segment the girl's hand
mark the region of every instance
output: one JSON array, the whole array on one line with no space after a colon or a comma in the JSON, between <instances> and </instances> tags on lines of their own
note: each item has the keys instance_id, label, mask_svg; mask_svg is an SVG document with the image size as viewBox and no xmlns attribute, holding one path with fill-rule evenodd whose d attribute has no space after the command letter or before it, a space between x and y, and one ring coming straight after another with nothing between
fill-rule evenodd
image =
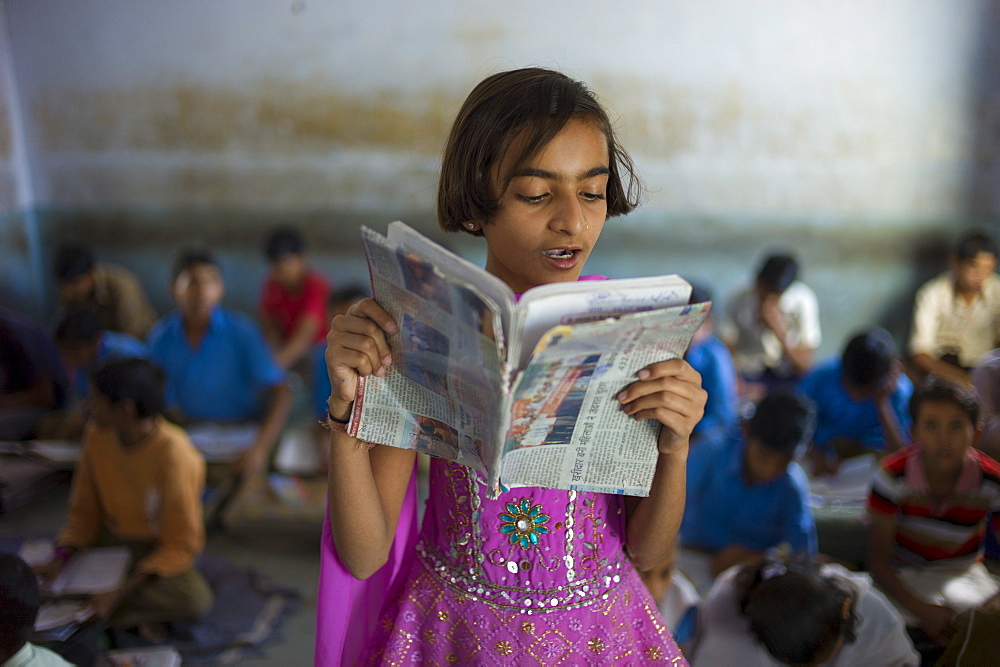
<instances>
[{"instance_id":1,"label":"girl's hand","mask_svg":"<svg viewBox=\"0 0 1000 667\"><path fill-rule=\"evenodd\" d=\"M673 453L681 445L686 445L694 428L703 416L708 393L701 386L701 376L685 361L680 358L652 364L637 373L638 379L623 390L617 397L625 412L637 420L655 419L663 426L658 441L659 453Z\"/></svg>"},{"instance_id":2,"label":"girl's hand","mask_svg":"<svg viewBox=\"0 0 1000 667\"><path fill-rule=\"evenodd\" d=\"M345 315L339 315L333 318L327 338L326 363L332 389L330 400L331 415L339 419L347 418L356 395L359 377L374 374L381 377L392 361L385 334L392 335L398 330L397 325L381 306L372 299L366 298L352 305Z\"/></svg>"}]
</instances>

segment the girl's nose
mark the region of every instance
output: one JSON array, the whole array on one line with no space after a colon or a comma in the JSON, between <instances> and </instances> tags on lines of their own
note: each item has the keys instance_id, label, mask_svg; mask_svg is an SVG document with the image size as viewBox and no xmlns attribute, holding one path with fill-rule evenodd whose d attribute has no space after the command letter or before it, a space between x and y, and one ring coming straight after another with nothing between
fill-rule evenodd
<instances>
[{"instance_id":1,"label":"girl's nose","mask_svg":"<svg viewBox=\"0 0 1000 667\"><path fill-rule=\"evenodd\" d=\"M576 236L586 229L588 225L586 221L582 204L576 196L568 195L560 198L558 207L554 209L549 224L551 229L567 236Z\"/></svg>"}]
</instances>

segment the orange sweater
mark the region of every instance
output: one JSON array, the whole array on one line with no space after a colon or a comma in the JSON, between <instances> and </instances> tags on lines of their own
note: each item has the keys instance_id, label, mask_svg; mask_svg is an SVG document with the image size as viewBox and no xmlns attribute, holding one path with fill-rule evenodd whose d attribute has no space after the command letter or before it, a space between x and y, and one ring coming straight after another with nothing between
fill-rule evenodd
<instances>
[{"instance_id":1,"label":"orange sweater","mask_svg":"<svg viewBox=\"0 0 1000 667\"><path fill-rule=\"evenodd\" d=\"M114 429L102 428L91 422L85 431L81 459L75 471L69 504L69 518L56 540L56 545L80 548L92 547L104 529L121 540L153 542L155 549L135 566L136 571L164 576L176 575L191 569L195 558L204 547L205 539L201 500L205 475L205 462L183 430L161 418L155 430L145 441L130 449L122 448Z\"/></svg>"}]
</instances>

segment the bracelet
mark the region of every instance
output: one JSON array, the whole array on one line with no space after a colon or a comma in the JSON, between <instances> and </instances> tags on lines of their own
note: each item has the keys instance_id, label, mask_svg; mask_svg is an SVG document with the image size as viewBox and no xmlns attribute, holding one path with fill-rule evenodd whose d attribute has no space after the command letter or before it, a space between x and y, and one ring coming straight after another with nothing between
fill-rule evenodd
<instances>
[{"instance_id":1,"label":"bracelet","mask_svg":"<svg viewBox=\"0 0 1000 667\"><path fill-rule=\"evenodd\" d=\"M335 418L328 410L327 420L318 422L327 429L331 431L345 433L347 432L347 425L350 421L350 419L342 420Z\"/></svg>"}]
</instances>

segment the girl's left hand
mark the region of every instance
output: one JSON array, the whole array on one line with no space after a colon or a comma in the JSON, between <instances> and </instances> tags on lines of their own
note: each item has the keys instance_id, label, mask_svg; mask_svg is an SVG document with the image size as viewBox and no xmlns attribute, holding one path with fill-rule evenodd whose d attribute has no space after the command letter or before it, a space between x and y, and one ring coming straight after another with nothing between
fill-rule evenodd
<instances>
[{"instance_id":1,"label":"girl's left hand","mask_svg":"<svg viewBox=\"0 0 1000 667\"><path fill-rule=\"evenodd\" d=\"M658 441L659 453L672 453L679 445L686 444L694 428L703 416L708 393L701 386L701 376L685 361L680 358L652 364L640 370L637 374L638 379L619 393L617 397L625 412L637 420L654 419L663 425Z\"/></svg>"}]
</instances>

